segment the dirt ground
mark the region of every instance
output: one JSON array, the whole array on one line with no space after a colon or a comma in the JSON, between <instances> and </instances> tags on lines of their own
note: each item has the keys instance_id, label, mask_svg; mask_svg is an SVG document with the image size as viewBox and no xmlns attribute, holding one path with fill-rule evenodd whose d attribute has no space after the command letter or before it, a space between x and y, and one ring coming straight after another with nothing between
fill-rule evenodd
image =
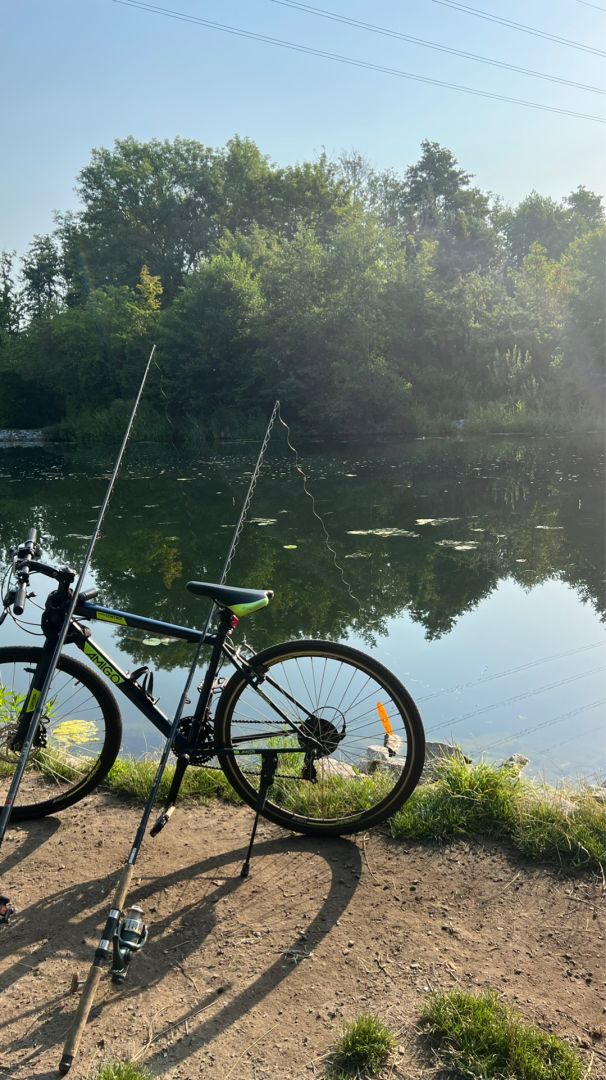
<instances>
[{"instance_id":1,"label":"dirt ground","mask_svg":"<svg viewBox=\"0 0 606 1080\"><path fill-rule=\"evenodd\" d=\"M129 898L142 904L150 929L148 945L133 962L127 984L117 989L105 976L71 1077L93 1077L103 1061L131 1058L147 1066L153 1075L178 1080L304 1080L325 1076L329 1052L346 1020L370 1010L388 1022L399 1037L399 1049L386 1075L395 1078L437 1080L442 1074L415 1031L417 1019L429 990L492 988L539 1026L571 1039L585 1056L591 1080L606 1080L606 1019L603 885L599 880L567 878L495 846L461 843L436 847L397 843L379 831L350 839L319 841L290 835L262 823L248 881L238 876L253 818L250 810L213 807L181 807L158 839L146 839ZM85 977L102 929L117 877L128 853L141 811L107 795L94 797L56 818L9 829L3 849L2 887L18 909L9 926L0 927L0 986L1 990L0 1075L16 1080L49 1080L56 1075L62 1046L77 1004L73 974Z\"/></svg>"}]
</instances>

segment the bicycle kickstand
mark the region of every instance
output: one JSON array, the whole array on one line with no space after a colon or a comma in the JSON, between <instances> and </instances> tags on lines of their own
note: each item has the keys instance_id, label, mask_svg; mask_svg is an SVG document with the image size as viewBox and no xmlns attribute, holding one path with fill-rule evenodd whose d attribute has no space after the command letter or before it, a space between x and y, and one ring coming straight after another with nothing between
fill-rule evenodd
<instances>
[{"instance_id":1,"label":"bicycle kickstand","mask_svg":"<svg viewBox=\"0 0 606 1080\"><path fill-rule=\"evenodd\" d=\"M250 871L250 865L252 850L256 834L259 818L263 811L268 794L273 782L278 763L278 752L269 750L261 750L262 762L259 791L255 811L256 811L249 845L246 857L240 873L241 878L248 878Z\"/></svg>"}]
</instances>

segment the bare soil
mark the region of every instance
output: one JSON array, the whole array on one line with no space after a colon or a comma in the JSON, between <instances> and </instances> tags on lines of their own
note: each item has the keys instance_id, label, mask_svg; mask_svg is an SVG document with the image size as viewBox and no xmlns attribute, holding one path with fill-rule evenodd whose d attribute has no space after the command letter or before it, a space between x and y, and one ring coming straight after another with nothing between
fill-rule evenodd
<instances>
[{"instance_id":1,"label":"bare soil","mask_svg":"<svg viewBox=\"0 0 606 1080\"><path fill-rule=\"evenodd\" d=\"M132 964L126 985L118 989L105 977L71 1077L92 1077L107 1060L135 1059L156 1076L179 1080L303 1080L326 1075L329 1054L345 1021L367 1010L379 1015L399 1036L399 1049L385 1075L394 1078L436 1080L443 1074L415 1028L428 991L460 987L468 990L495 989L530 1021L569 1039L585 1054L591 1080L606 1080L606 1029L603 882L576 878L525 861L499 845L457 843L449 846L403 845L379 831L349 839L321 841L293 836L262 822L248 881L238 876L253 818L250 810L214 805L208 808L181 806L159 838L145 841L129 900L142 904L150 927L149 943ZM141 810L108 795L96 796L56 818L12 828L4 840L2 886L19 910L9 925L0 928L0 1075L16 1080L47 1080L56 1077L63 1042L76 1008L75 975L85 978L117 878L130 848Z\"/></svg>"}]
</instances>

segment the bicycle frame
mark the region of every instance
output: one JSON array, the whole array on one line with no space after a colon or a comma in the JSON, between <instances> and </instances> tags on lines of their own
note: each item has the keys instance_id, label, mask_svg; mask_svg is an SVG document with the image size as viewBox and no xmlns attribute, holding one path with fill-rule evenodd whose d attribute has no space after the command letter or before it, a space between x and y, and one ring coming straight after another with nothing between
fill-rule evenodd
<instances>
[{"instance_id":1,"label":"bicycle frame","mask_svg":"<svg viewBox=\"0 0 606 1080\"><path fill-rule=\"evenodd\" d=\"M228 639L238 620L228 612L224 612L217 632L204 635L199 630L96 604L87 601L77 603L73 617L101 622L106 625L123 626L159 633L194 644L213 648L192 718L199 723L205 717L222 656L226 657L235 668L246 674L248 666ZM170 737L172 721L156 704L154 700L136 680L118 665L78 622L72 622L72 631L68 640L77 647L110 682L166 738ZM25 721L37 699L36 695L46 676L53 644L52 637L45 642L48 659L39 664L32 681L22 717ZM187 747L217 753L232 751L239 741L264 740L269 733L260 731L253 736L234 736L230 747L219 746L213 741L187 743ZM287 726L287 731L271 731L270 735L298 733L300 729L287 714L260 689L257 675L251 674L251 679L259 693ZM266 676L268 683L296 706L298 711L311 719L311 712L270 676ZM186 749L185 740L177 740L176 752ZM254 755L256 750L240 748L236 753ZM276 753L288 753L286 749L276 749Z\"/></svg>"}]
</instances>

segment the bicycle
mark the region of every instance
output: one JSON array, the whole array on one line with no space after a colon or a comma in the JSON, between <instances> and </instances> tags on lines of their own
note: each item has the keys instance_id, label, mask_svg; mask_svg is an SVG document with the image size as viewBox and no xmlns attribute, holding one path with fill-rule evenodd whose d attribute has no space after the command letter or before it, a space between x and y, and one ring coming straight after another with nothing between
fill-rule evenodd
<instances>
[{"instance_id":1,"label":"bicycle","mask_svg":"<svg viewBox=\"0 0 606 1080\"><path fill-rule=\"evenodd\" d=\"M424 767L424 733L418 710L404 686L382 664L349 646L322 640L300 640L277 644L256 654L246 642L236 646L231 639L239 620L269 605L274 592L191 581L185 587L196 596L210 600L219 609L215 627L203 636L203 631L96 604L96 588L79 593L65 640L91 661L97 671L62 651L12 811L12 823L60 812L90 794L105 779L120 751L122 723L114 691L118 691L167 739L172 725L154 695L154 674L146 665L128 673L92 638L89 621L141 630L210 648L210 658L190 715L182 718L173 746L179 774L174 796L187 766L221 769L238 795L267 819L291 831L317 835L343 835L363 830L387 820L411 795ZM40 562L42 551L33 528L15 554L13 568L18 584L4 595L1 623L8 613L22 616L32 573L53 579L57 586L47 597L39 624L45 640L41 647L17 646L0 647L0 795L11 778L71 600L75 571ZM226 664L233 670L227 679L221 673ZM160 819L152 833L167 823Z\"/></svg>"}]
</instances>

